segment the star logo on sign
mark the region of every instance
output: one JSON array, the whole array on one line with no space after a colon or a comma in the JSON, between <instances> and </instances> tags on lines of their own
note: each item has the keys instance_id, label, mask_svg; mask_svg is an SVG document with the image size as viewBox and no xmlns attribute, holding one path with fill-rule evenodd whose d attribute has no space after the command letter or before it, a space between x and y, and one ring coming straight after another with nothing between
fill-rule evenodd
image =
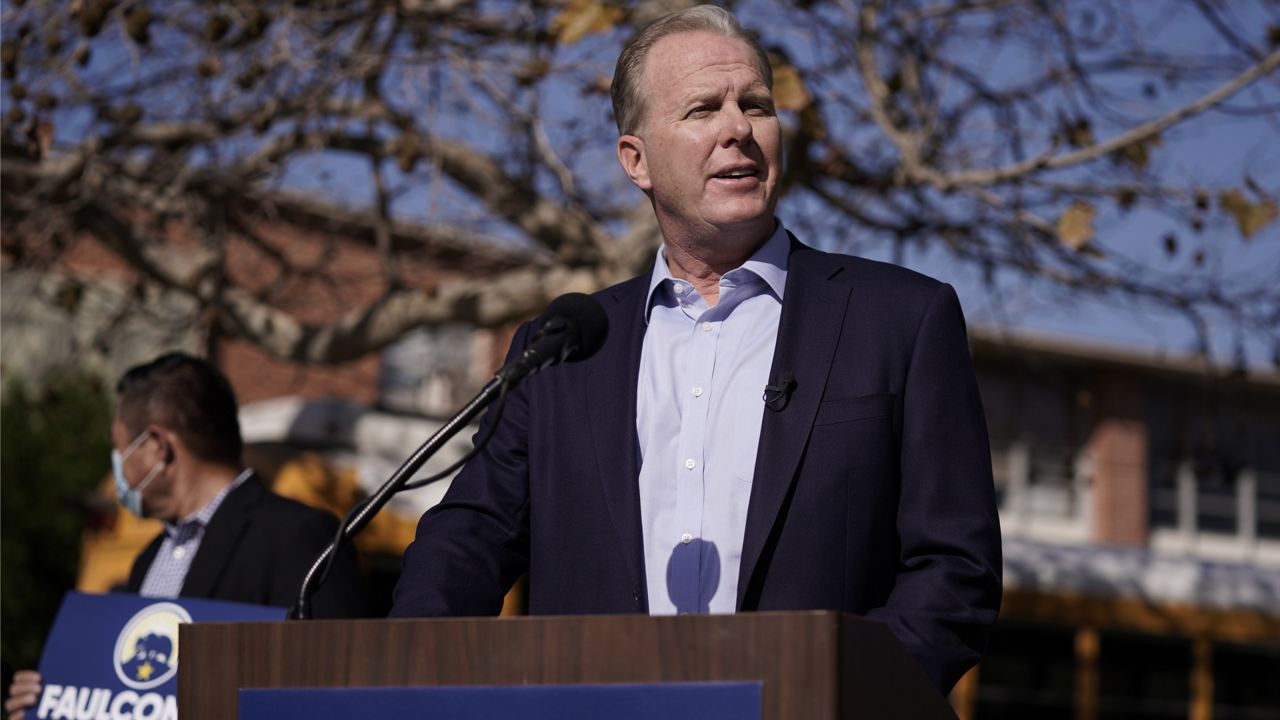
<instances>
[{"instance_id":1,"label":"star logo on sign","mask_svg":"<svg viewBox=\"0 0 1280 720\"><path fill-rule=\"evenodd\" d=\"M153 667L148 661L139 666L137 670L137 678L140 680L149 680L154 671Z\"/></svg>"}]
</instances>

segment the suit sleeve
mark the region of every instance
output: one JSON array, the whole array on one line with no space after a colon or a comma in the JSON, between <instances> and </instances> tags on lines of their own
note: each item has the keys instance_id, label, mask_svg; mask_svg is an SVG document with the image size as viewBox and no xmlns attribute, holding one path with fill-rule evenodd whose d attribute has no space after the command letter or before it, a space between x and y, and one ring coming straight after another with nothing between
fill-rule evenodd
<instances>
[{"instance_id":1,"label":"suit sleeve","mask_svg":"<svg viewBox=\"0 0 1280 720\"><path fill-rule=\"evenodd\" d=\"M897 517L900 551L896 581L885 606L869 612L868 617L887 622L910 653L919 661L936 686L946 691L980 658L999 609L1001 590L1001 546L985 419L967 343L963 316L955 292L948 284L939 286L923 315L914 341L903 393L900 460L900 496Z\"/></svg>"},{"instance_id":2,"label":"suit sleeve","mask_svg":"<svg viewBox=\"0 0 1280 720\"><path fill-rule=\"evenodd\" d=\"M393 596L392 617L496 615L501 609L504 595L529 567L529 534L528 401L525 383L508 393L501 419L488 445L456 476L442 502L424 514L419 523L415 539L405 552L402 572ZM517 358L527 344L531 325L525 324L516 332L506 361ZM487 434L495 419L495 405L485 414L475 441Z\"/></svg>"},{"instance_id":3,"label":"suit sleeve","mask_svg":"<svg viewBox=\"0 0 1280 720\"><path fill-rule=\"evenodd\" d=\"M301 516L295 531L287 541L280 544L271 583L269 605L292 608L305 575L318 555L335 537L338 526L338 519L326 511L307 508ZM366 616L366 585L357 563L354 548L351 543L346 543L335 559L328 577L312 597L311 612L313 618L357 618Z\"/></svg>"}]
</instances>

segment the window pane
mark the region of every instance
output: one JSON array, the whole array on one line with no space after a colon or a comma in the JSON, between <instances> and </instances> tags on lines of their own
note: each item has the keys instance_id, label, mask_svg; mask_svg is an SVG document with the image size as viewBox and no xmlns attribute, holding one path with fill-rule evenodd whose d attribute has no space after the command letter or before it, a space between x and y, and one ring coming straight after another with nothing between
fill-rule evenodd
<instances>
[{"instance_id":1,"label":"window pane","mask_svg":"<svg viewBox=\"0 0 1280 720\"><path fill-rule=\"evenodd\" d=\"M1235 477L1219 465L1196 467L1196 527L1199 532L1226 534L1235 534L1237 530L1237 518L1238 510Z\"/></svg>"},{"instance_id":2,"label":"window pane","mask_svg":"<svg viewBox=\"0 0 1280 720\"><path fill-rule=\"evenodd\" d=\"M1079 510L1080 503L1074 482L1074 451L1069 448L1038 445L1032 447L1029 470L1027 507L1030 514L1045 517L1073 518Z\"/></svg>"},{"instance_id":3,"label":"window pane","mask_svg":"<svg viewBox=\"0 0 1280 720\"><path fill-rule=\"evenodd\" d=\"M1152 527L1163 528L1178 528L1177 463L1153 458L1151 470L1150 521Z\"/></svg>"},{"instance_id":4,"label":"window pane","mask_svg":"<svg viewBox=\"0 0 1280 720\"><path fill-rule=\"evenodd\" d=\"M1259 471L1255 473L1257 492L1257 502L1256 506L1257 518L1257 537L1280 538L1280 473Z\"/></svg>"}]
</instances>

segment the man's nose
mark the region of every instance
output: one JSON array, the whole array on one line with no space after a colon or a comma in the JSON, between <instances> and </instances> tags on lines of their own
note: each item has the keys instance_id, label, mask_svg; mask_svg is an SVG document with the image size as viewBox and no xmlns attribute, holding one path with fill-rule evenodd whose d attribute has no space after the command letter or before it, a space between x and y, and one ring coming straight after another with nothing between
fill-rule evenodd
<instances>
[{"instance_id":1,"label":"man's nose","mask_svg":"<svg viewBox=\"0 0 1280 720\"><path fill-rule=\"evenodd\" d=\"M747 145L753 141L753 128L749 118L736 103L726 103L723 115L724 123L721 132L721 145L728 147L734 144Z\"/></svg>"}]
</instances>

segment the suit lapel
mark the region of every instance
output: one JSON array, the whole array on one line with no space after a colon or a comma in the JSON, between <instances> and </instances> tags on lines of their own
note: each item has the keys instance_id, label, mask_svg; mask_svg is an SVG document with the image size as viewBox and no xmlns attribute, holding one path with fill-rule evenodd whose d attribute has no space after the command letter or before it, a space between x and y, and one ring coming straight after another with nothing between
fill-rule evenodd
<instances>
[{"instance_id":1,"label":"suit lapel","mask_svg":"<svg viewBox=\"0 0 1280 720\"><path fill-rule=\"evenodd\" d=\"M590 438L593 445L610 519L623 546L628 569L636 580L642 604L647 603L644 585L644 558L638 481L639 469L639 453L635 422L638 373L645 326L643 320L644 302L648 276L642 276L620 286L604 301L609 319L609 339L595 360L586 380L590 425Z\"/></svg>"},{"instance_id":2,"label":"suit lapel","mask_svg":"<svg viewBox=\"0 0 1280 720\"><path fill-rule=\"evenodd\" d=\"M236 545L249 519L249 511L262 497L266 490L256 475L249 478L228 494L210 520L187 574L180 595L186 597L211 598L227 566L232 562Z\"/></svg>"},{"instance_id":3,"label":"suit lapel","mask_svg":"<svg viewBox=\"0 0 1280 720\"><path fill-rule=\"evenodd\" d=\"M139 593L147 574L157 555L164 538L163 532L148 544L135 560L125 587L125 592Z\"/></svg>"},{"instance_id":4,"label":"suit lapel","mask_svg":"<svg viewBox=\"0 0 1280 720\"><path fill-rule=\"evenodd\" d=\"M745 529L739 577L737 606L742 609L744 598L781 508L795 478L822 396L843 325L851 288L833 280L841 269L820 261L824 254L802 246L792 238L793 244L778 335L770 373L770 382L775 382L783 372L794 373L795 385L789 401L780 412L765 408Z\"/></svg>"}]
</instances>

